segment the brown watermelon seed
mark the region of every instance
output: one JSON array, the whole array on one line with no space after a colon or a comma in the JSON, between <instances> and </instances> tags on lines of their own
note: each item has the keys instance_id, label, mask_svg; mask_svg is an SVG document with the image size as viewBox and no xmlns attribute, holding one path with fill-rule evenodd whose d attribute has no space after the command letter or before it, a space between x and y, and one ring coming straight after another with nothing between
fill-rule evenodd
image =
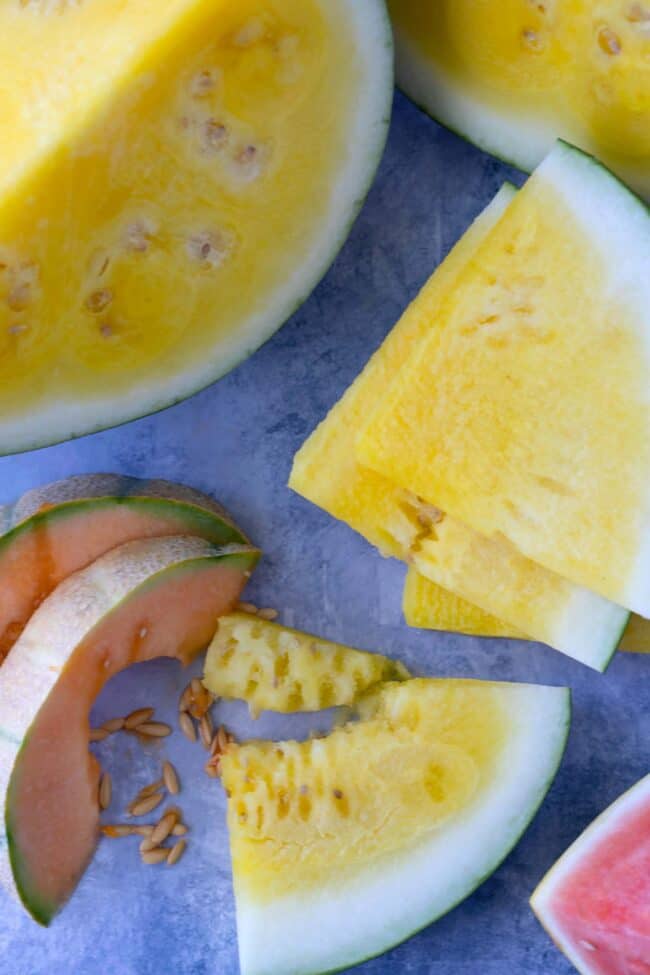
<instances>
[{"instance_id":1,"label":"brown watermelon seed","mask_svg":"<svg viewBox=\"0 0 650 975\"><path fill-rule=\"evenodd\" d=\"M162 722L155 722L147 721L137 726L135 730L138 734L146 738L158 738L165 737L171 734L172 730L170 726Z\"/></svg>"},{"instance_id":2,"label":"brown watermelon seed","mask_svg":"<svg viewBox=\"0 0 650 975\"><path fill-rule=\"evenodd\" d=\"M196 729L194 724L190 716L187 712L183 711L179 715L179 725L181 730L187 739L192 742L196 742L197 738Z\"/></svg>"},{"instance_id":3,"label":"brown watermelon seed","mask_svg":"<svg viewBox=\"0 0 650 975\"><path fill-rule=\"evenodd\" d=\"M124 718L124 727L130 730L136 728L140 725L150 720L154 713L154 708L150 707L145 707L133 711Z\"/></svg>"},{"instance_id":4,"label":"brown watermelon seed","mask_svg":"<svg viewBox=\"0 0 650 975\"><path fill-rule=\"evenodd\" d=\"M94 729L90 729L89 737L90 743L102 741L109 736L109 732L102 728L96 728Z\"/></svg>"},{"instance_id":5,"label":"brown watermelon seed","mask_svg":"<svg viewBox=\"0 0 650 975\"><path fill-rule=\"evenodd\" d=\"M205 764L204 769L207 775L211 778L218 778L220 775L220 756L216 756L215 758L212 758Z\"/></svg>"},{"instance_id":6,"label":"brown watermelon seed","mask_svg":"<svg viewBox=\"0 0 650 975\"><path fill-rule=\"evenodd\" d=\"M279 614L277 610L269 607L258 610L257 616L263 620L272 621L276 620L278 618Z\"/></svg>"},{"instance_id":7,"label":"brown watermelon seed","mask_svg":"<svg viewBox=\"0 0 650 975\"><path fill-rule=\"evenodd\" d=\"M257 615L258 609L256 605L250 602L238 602L236 609L239 611L249 614L253 615Z\"/></svg>"},{"instance_id":8,"label":"brown watermelon seed","mask_svg":"<svg viewBox=\"0 0 650 975\"><path fill-rule=\"evenodd\" d=\"M176 810L170 810L164 814L155 827L149 839L153 846L160 846L167 838L171 833L178 819L178 814Z\"/></svg>"},{"instance_id":9,"label":"brown watermelon seed","mask_svg":"<svg viewBox=\"0 0 650 975\"><path fill-rule=\"evenodd\" d=\"M164 787L164 779L160 778L154 782L142 788L138 794L135 801L139 801L148 798L160 790Z\"/></svg>"},{"instance_id":10,"label":"brown watermelon seed","mask_svg":"<svg viewBox=\"0 0 650 975\"><path fill-rule=\"evenodd\" d=\"M179 712L188 711L192 703L193 699L192 689L191 684L188 684L183 691L180 698L179 703Z\"/></svg>"},{"instance_id":11,"label":"brown watermelon seed","mask_svg":"<svg viewBox=\"0 0 650 975\"><path fill-rule=\"evenodd\" d=\"M151 835L155 827L153 825L147 824L148 825L142 824L144 825L134 825L129 827L132 833L132 834L147 837Z\"/></svg>"},{"instance_id":12,"label":"brown watermelon seed","mask_svg":"<svg viewBox=\"0 0 650 975\"><path fill-rule=\"evenodd\" d=\"M128 812L131 816L138 817L145 815L157 807L163 800L163 793L157 793L142 800L136 799L128 806Z\"/></svg>"},{"instance_id":13,"label":"brown watermelon seed","mask_svg":"<svg viewBox=\"0 0 650 975\"><path fill-rule=\"evenodd\" d=\"M123 729L125 725L124 718L115 718L103 723L101 727L105 730L110 734L117 732Z\"/></svg>"},{"instance_id":14,"label":"brown watermelon seed","mask_svg":"<svg viewBox=\"0 0 650 975\"><path fill-rule=\"evenodd\" d=\"M141 852L141 856L142 862L146 865L157 865L166 861L170 851L167 849L157 848Z\"/></svg>"},{"instance_id":15,"label":"brown watermelon seed","mask_svg":"<svg viewBox=\"0 0 650 975\"><path fill-rule=\"evenodd\" d=\"M98 792L98 797L99 805L101 810L106 810L110 805L112 797L112 780L109 772L105 772L101 777Z\"/></svg>"},{"instance_id":16,"label":"brown watermelon seed","mask_svg":"<svg viewBox=\"0 0 650 975\"><path fill-rule=\"evenodd\" d=\"M185 836L188 832L188 827L183 823L177 822L172 831L172 836Z\"/></svg>"},{"instance_id":17,"label":"brown watermelon seed","mask_svg":"<svg viewBox=\"0 0 650 975\"><path fill-rule=\"evenodd\" d=\"M126 824L115 824L111 825L103 825L101 828L101 832L106 836L110 838L121 838L132 835L136 828Z\"/></svg>"},{"instance_id":18,"label":"brown watermelon seed","mask_svg":"<svg viewBox=\"0 0 650 975\"><path fill-rule=\"evenodd\" d=\"M169 761L165 761L163 765L163 776L164 784L170 794L175 795L180 792L180 784L178 775L174 766Z\"/></svg>"},{"instance_id":19,"label":"brown watermelon seed","mask_svg":"<svg viewBox=\"0 0 650 975\"><path fill-rule=\"evenodd\" d=\"M206 712L201 718L199 724L200 737L203 744L206 749L210 749L212 744L213 732L212 722L209 713Z\"/></svg>"},{"instance_id":20,"label":"brown watermelon seed","mask_svg":"<svg viewBox=\"0 0 650 975\"><path fill-rule=\"evenodd\" d=\"M187 846L187 841L181 838L169 851L167 857L167 866L173 866L178 862L182 856Z\"/></svg>"},{"instance_id":21,"label":"brown watermelon seed","mask_svg":"<svg viewBox=\"0 0 650 975\"><path fill-rule=\"evenodd\" d=\"M605 54L613 56L620 54L622 49L621 41L618 36L608 25L601 27L598 33L598 45Z\"/></svg>"},{"instance_id":22,"label":"brown watermelon seed","mask_svg":"<svg viewBox=\"0 0 650 975\"><path fill-rule=\"evenodd\" d=\"M93 314L98 314L106 309L113 299L113 294L110 289L103 288L93 292L86 298L85 303L86 308Z\"/></svg>"}]
</instances>

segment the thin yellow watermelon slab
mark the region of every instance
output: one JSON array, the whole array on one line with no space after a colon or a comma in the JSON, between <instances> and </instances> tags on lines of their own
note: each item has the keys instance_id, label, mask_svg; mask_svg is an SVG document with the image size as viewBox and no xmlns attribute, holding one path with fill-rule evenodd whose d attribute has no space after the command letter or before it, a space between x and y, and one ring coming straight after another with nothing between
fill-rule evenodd
<instances>
[{"instance_id":1,"label":"thin yellow watermelon slab","mask_svg":"<svg viewBox=\"0 0 650 975\"><path fill-rule=\"evenodd\" d=\"M0 158L0 453L29 448L112 425L167 406L217 379L266 340L312 290L340 248L378 164L387 129L392 91L392 49L386 11L380 0L175 0L159 12L160 4L98 0L77 5L11 1L0 14L0 93L16 89L6 102L0 98L0 144L19 147ZM21 128L15 118L21 111L29 117ZM34 64L39 69L21 85Z\"/></svg>"},{"instance_id":2,"label":"thin yellow watermelon slab","mask_svg":"<svg viewBox=\"0 0 650 975\"><path fill-rule=\"evenodd\" d=\"M404 91L436 119L488 151L527 170L533 169L550 149L558 135L595 154L650 199L650 5L647 0L601 0L597 4L576 0L543 3L502 0L479 3L474 0L388 0L396 41L398 82Z\"/></svg>"},{"instance_id":3,"label":"thin yellow watermelon slab","mask_svg":"<svg viewBox=\"0 0 650 975\"><path fill-rule=\"evenodd\" d=\"M356 530L384 553L412 563L429 579L482 608L484 612L508 621L508 625L602 670L613 654L628 614L581 587L575 586L522 556L504 540L490 541L416 496L360 463L356 455L356 435L385 394L387 387L426 338L448 293L456 286L457 279L503 215L514 196L514 188L506 185L447 257L356 380L296 455L289 483L292 488Z\"/></svg>"},{"instance_id":4,"label":"thin yellow watermelon slab","mask_svg":"<svg viewBox=\"0 0 650 975\"><path fill-rule=\"evenodd\" d=\"M570 718L569 690L561 688L468 681L420 679L384 685L361 702L360 721L337 729L326 738L299 742L257 742L229 747L222 759L223 784L226 789L242 975L307 975L341 969L384 951L447 912L489 876L519 839L551 784L563 752Z\"/></svg>"},{"instance_id":5,"label":"thin yellow watermelon slab","mask_svg":"<svg viewBox=\"0 0 650 975\"><path fill-rule=\"evenodd\" d=\"M412 567L407 572L403 595L403 614L408 625L417 628L454 632L490 638L497 637L530 640L530 637L431 581ZM650 652L650 621L632 614L619 644L619 650L631 652Z\"/></svg>"},{"instance_id":6,"label":"thin yellow watermelon slab","mask_svg":"<svg viewBox=\"0 0 650 975\"><path fill-rule=\"evenodd\" d=\"M460 276L429 333L394 382L357 442L359 460L488 537L509 539L524 555L563 576L647 617L650 613L650 426L648 386L650 347L650 217L645 207L603 167L574 148L560 143L534 174Z\"/></svg>"},{"instance_id":7,"label":"thin yellow watermelon slab","mask_svg":"<svg viewBox=\"0 0 650 975\"><path fill-rule=\"evenodd\" d=\"M241 612L236 612L222 617L206 657L203 681L206 687L220 698L245 700L254 714L267 710L288 713L319 710L327 708L352 705L361 694L379 682L405 679L410 675L403 665L381 655L358 650Z\"/></svg>"},{"instance_id":8,"label":"thin yellow watermelon slab","mask_svg":"<svg viewBox=\"0 0 650 975\"><path fill-rule=\"evenodd\" d=\"M430 322L459 273L481 242L498 221L515 195L515 188L507 183L474 222L438 268L419 296L418 301L427 312L423 316L412 305L367 364L363 371L297 453L294 460L288 485L295 491L352 527L386 555L402 558L423 526L417 522L422 513L414 508L411 497L388 480L358 463L355 450L357 432L387 386L425 336Z\"/></svg>"},{"instance_id":9,"label":"thin yellow watermelon slab","mask_svg":"<svg viewBox=\"0 0 650 975\"><path fill-rule=\"evenodd\" d=\"M419 573L415 568L411 567L407 572L403 594L403 611L406 622L410 627L462 633L468 635L486 637L498 637L518 639L530 639L526 635L452 592L446 590Z\"/></svg>"}]
</instances>

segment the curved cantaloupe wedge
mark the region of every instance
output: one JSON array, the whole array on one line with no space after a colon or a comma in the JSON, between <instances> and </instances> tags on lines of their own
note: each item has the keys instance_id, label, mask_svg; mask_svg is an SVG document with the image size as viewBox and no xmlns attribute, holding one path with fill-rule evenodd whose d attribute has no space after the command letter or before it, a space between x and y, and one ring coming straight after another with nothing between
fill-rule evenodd
<instances>
[{"instance_id":1,"label":"curved cantaloupe wedge","mask_svg":"<svg viewBox=\"0 0 650 975\"><path fill-rule=\"evenodd\" d=\"M201 537L216 545L235 543L246 544L247 539L217 502L198 491L168 482L143 480L111 473L73 477L29 491L14 505L0 509L0 665L36 608L63 579L86 566L109 550L129 541L141 538L181 535Z\"/></svg>"},{"instance_id":2,"label":"curved cantaloupe wedge","mask_svg":"<svg viewBox=\"0 0 650 975\"><path fill-rule=\"evenodd\" d=\"M245 700L254 714L265 709L285 713L312 711L352 705L360 695L379 682L405 679L410 675L403 665L382 655L358 650L243 613L233 613L221 618L214 638L207 653L203 680L207 688L220 698Z\"/></svg>"},{"instance_id":3,"label":"curved cantaloupe wedge","mask_svg":"<svg viewBox=\"0 0 650 975\"><path fill-rule=\"evenodd\" d=\"M227 800L242 975L309 975L343 969L388 949L451 909L491 874L520 837L550 786L563 753L570 716L569 691L559 688L469 681L419 679L382 685L359 703L360 721L335 729L328 737L301 742L258 742L229 746L220 763Z\"/></svg>"},{"instance_id":4,"label":"curved cantaloupe wedge","mask_svg":"<svg viewBox=\"0 0 650 975\"><path fill-rule=\"evenodd\" d=\"M0 803L6 834L0 838L0 881L19 898L35 919L47 925L71 894L92 855L98 835L98 764L88 751L89 713L94 699L109 678L130 664L161 656L175 657L185 664L210 642L220 616L232 609L260 554L248 546L215 547L200 538L173 537L132 542L113 550L60 584L33 615L0 671Z\"/></svg>"}]
</instances>

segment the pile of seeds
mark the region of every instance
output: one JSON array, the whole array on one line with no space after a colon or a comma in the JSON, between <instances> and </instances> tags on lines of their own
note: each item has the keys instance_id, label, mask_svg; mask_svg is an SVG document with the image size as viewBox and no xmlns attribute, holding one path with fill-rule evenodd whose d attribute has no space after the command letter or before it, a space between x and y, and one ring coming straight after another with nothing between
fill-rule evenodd
<instances>
[{"instance_id":1,"label":"pile of seeds","mask_svg":"<svg viewBox=\"0 0 650 975\"><path fill-rule=\"evenodd\" d=\"M222 726L214 728L210 710L216 699L214 695L206 688L198 678L193 678L182 693L179 702L179 726L187 738L193 742L199 740L209 753L209 757L204 767L206 774L212 778L219 778L221 756L234 740L234 736Z\"/></svg>"},{"instance_id":2,"label":"pile of seeds","mask_svg":"<svg viewBox=\"0 0 650 975\"><path fill-rule=\"evenodd\" d=\"M277 619L279 615L277 610L269 607L265 608L259 608L252 603L248 602L239 602L236 607L238 611L258 616L261 619L269 621L273 621Z\"/></svg>"},{"instance_id":3,"label":"pile of seeds","mask_svg":"<svg viewBox=\"0 0 650 975\"><path fill-rule=\"evenodd\" d=\"M122 718L118 717L105 722L99 727L90 730L90 742L94 743L102 741L110 735L122 731L136 736L143 741L148 741L152 739L166 737L172 732L172 728L165 723L151 720L154 714L154 708L141 708Z\"/></svg>"}]
</instances>

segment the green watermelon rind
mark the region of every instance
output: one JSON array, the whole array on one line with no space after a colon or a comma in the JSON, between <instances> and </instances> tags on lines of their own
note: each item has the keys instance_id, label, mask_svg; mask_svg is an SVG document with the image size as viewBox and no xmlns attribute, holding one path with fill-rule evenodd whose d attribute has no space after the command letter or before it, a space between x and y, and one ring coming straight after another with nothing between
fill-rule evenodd
<instances>
[{"instance_id":1,"label":"green watermelon rind","mask_svg":"<svg viewBox=\"0 0 650 975\"><path fill-rule=\"evenodd\" d=\"M577 955L554 921L551 911L551 902L555 890L570 873L574 864L579 864L582 854L590 851L592 842L598 843L599 839L616 826L627 811L634 808L639 797L650 802L650 774L648 774L619 797L594 820L555 863L542 879L530 898L531 909L548 935L582 975L598 975L597 971L589 966Z\"/></svg>"},{"instance_id":2,"label":"green watermelon rind","mask_svg":"<svg viewBox=\"0 0 650 975\"><path fill-rule=\"evenodd\" d=\"M260 960L259 966L249 964L247 959L242 958L240 940L240 967L243 975L334 975L383 954L401 944L444 916L460 904L494 873L512 851L526 831L542 804L554 780L563 757L571 724L571 691L567 688L553 688L554 692L562 693L562 707L556 709L561 716L552 752L547 757L548 770L543 780L538 783L526 812L521 814L515 829L504 845L499 848L494 857L478 876L472 877L455 898L441 910L433 913L424 920L419 920L409 929L406 925L398 932L389 936L375 947L359 947L358 953L351 954L332 965L325 963L324 967L300 966L279 968L268 964L266 956ZM238 892L235 885L235 898L239 901ZM376 886L381 886L381 875ZM307 892L303 899L308 900Z\"/></svg>"},{"instance_id":3,"label":"green watermelon rind","mask_svg":"<svg viewBox=\"0 0 650 975\"><path fill-rule=\"evenodd\" d=\"M300 278L278 287L266 302L263 311L249 316L237 341L233 338L226 350L220 349L218 361L210 362L207 352L199 364L185 369L181 375L140 384L147 392L132 391L117 401L111 397L45 405L23 417L13 416L0 425L0 456L20 453L71 440L157 414L203 391L241 364L270 339L278 330L304 303L331 267L347 239L370 189L383 154L391 120L394 85L394 59L393 36L385 0L341 0L342 7L350 7L345 26L357 34L356 49L368 74L367 84L358 97L364 104L347 139L348 145L355 146L356 156L343 165L332 194L326 228L314 234L314 243L301 269Z\"/></svg>"},{"instance_id":4,"label":"green watermelon rind","mask_svg":"<svg viewBox=\"0 0 650 975\"><path fill-rule=\"evenodd\" d=\"M130 569L118 580L113 573L113 592L102 591L101 598L106 602L113 600L98 613L93 606L85 609L97 617L89 628L81 632L82 625L74 618L79 632L73 646L56 647L43 657L42 686L31 702L29 718L24 712L19 716L24 728L13 730L0 726L0 741L4 746L0 771L0 802L3 806L4 842L0 842L0 883L15 895L34 919L42 925L48 926L62 905L46 903L24 872L20 850L14 836L11 796L16 774L20 767L20 755L39 710L56 685L58 674L79 642L128 602L180 574L205 569L206 565L223 564L248 572L252 571L259 557L259 551L249 546L239 545L214 546L202 539L173 536L167 538L128 543L112 551L88 568L92 575L106 571L104 566L122 558L122 552L147 551L141 570L135 569L141 575L148 570L149 563L158 560L163 567L146 575L132 587L128 588ZM53 606L59 599L59 590L55 591L37 612L44 619L49 611L47 603ZM20 650L15 648L10 663L15 666ZM170 561L177 550L180 557ZM186 556L180 555L180 548L187 552ZM191 548L197 550L193 555L188 554Z\"/></svg>"}]
</instances>

